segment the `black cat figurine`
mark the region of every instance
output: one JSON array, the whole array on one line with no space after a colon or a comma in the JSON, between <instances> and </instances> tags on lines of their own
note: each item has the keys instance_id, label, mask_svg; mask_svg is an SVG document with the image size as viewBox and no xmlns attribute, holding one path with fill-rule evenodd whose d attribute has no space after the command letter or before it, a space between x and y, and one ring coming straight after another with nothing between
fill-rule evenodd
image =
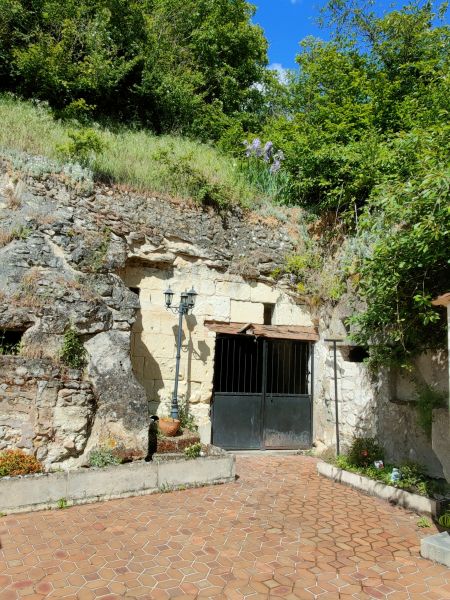
<instances>
[{"instance_id":1,"label":"black cat figurine","mask_svg":"<svg viewBox=\"0 0 450 600\"><path fill-rule=\"evenodd\" d=\"M155 415L150 417L150 421L148 433L148 452L146 458L145 456L145 461L148 462L152 461L153 455L157 450L157 441L158 425L159 417Z\"/></svg>"}]
</instances>

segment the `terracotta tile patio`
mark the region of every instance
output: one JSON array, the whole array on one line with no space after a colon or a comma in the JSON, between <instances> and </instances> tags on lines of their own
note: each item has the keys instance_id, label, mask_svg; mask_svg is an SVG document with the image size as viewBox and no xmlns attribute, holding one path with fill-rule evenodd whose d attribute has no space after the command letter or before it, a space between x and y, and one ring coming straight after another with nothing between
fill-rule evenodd
<instances>
[{"instance_id":1,"label":"terracotta tile patio","mask_svg":"<svg viewBox=\"0 0 450 600\"><path fill-rule=\"evenodd\" d=\"M115 600L119 598L162 599L251 599L284 598L289 600L318 598L322 600L385 598L392 600L415 599L450 600L450 570L419 557L419 537L435 532L435 528L417 529L417 516L316 476L314 459L300 456L238 456L239 481L231 484L114 501L59 510L7 516L0 519L0 600L55 598Z\"/></svg>"}]
</instances>

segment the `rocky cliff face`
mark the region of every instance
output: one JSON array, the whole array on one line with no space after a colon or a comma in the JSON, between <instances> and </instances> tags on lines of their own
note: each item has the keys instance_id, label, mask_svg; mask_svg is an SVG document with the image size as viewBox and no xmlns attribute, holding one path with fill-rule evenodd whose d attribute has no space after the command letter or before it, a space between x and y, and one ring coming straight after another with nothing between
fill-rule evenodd
<instances>
[{"instance_id":1,"label":"rocky cliff face","mask_svg":"<svg viewBox=\"0 0 450 600\"><path fill-rule=\"evenodd\" d=\"M0 331L23 331L20 358L1 358L0 389L0 448L11 445L33 449L47 463L81 464L89 450L109 438L141 457L146 450L148 417L145 391L134 377L129 356L130 332L139 304L136 294L125 286L119 275L128 265L143 264L168 267L179 257L192 262L200 261L212 269L240 274L249 279L265 278L293 248L289 229L278 224L276 229L239 210L220 215L209 209L128 191L117 187L94 183L81 171L60 169L48 160L20 155L0 158ZM73 400L56 373L64 333L71 325L81 337L89 357L84 379L73 379L84 392ZM67 398L72 409L76 409L80 427L76 435L42 434L41 417L30 418L26 440L16 435L15 423L28 411L40 415L45 405L47 431L67 431L58 425ZM46 381L46 389L54 389L51 401L46 398L42 406L41 381ZM39 374L25 362L39 360Z\"/></svg>"}]
</instances>

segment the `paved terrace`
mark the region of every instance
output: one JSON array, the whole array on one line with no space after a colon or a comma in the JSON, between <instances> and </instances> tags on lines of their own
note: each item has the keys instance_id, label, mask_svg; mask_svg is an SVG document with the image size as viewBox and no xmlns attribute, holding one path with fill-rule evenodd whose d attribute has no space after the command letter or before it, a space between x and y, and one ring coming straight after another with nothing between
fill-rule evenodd
<instances>
[{"instance_id":1,"label":"paved terrace","mask_svg":"<svg viewBox=\"0 0 450 600\"><path fill-rule=\"evenodd\" d=\"M340 598L450 599L450 570L419 558L420 535L435 533L434 527L423 531L417 528L415 515L316 476L314 459L300 456L239 456L238 461L239 480L233 484L114 501L59 510L11 516L0 519L0 600L58 598L113 600L119 598L176 599L214 598L263 600L269 598L336 600Z\"/></svg>"}]
</instances>

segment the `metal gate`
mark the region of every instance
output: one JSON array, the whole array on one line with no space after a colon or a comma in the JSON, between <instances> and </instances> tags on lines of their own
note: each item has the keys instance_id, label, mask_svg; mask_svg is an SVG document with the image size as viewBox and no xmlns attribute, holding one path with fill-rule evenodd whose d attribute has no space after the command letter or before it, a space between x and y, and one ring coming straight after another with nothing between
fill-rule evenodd
<instances>
[{"instance_id":1,"label":"metal gate","mask_svg":"<svg viewBox=\"0 0 450 600\"><path fill-rule=\"evenodd\" d=\"M214 444L227 449L273 449L306 448L311 447L312 427L312 402L310 386L310 374L312 363L312 344L301 341L257 338L249 335L218 335L216 342L214 390L212 413L212 435Z\"/></svg>"}]
</instances>

